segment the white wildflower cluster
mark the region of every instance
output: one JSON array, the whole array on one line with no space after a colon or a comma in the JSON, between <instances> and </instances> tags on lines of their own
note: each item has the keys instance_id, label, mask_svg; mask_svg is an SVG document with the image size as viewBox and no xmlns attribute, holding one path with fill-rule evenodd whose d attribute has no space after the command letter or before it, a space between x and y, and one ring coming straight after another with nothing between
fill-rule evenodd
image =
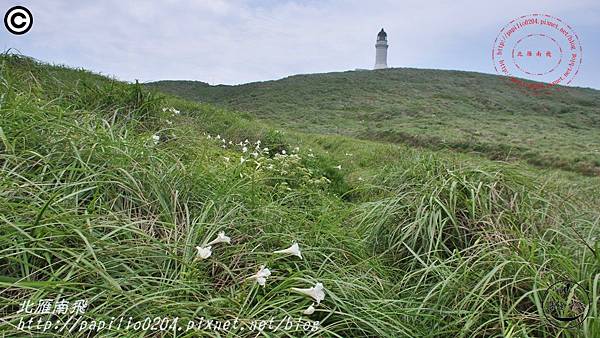
<instances>
[{"instance_id":1,"label":"white wildflower cluster","mask_svg":"<svg viewBox=\"0 0 600 338\"><path fill-rule=\"evenodd\" d=\"M326 185L331 181L323 176L316 176L312 169L306 168L302 163L301 151L300 147L294 147L291 151L291 153L284 149L280 150L271 157L271 150L263 145L261 139L251 143L248 139L237 142L238 141L227 140L219 134L213 135L204 132L203 135L207 139L218 143L222 148L227 149L235 150L240 152L239 161L233 161L231 157L227 156L223 156L224 163L229 164L237 163L241 165L247 166L253 169L253 174L262 173L266 173L270 177L279 177L287 179L299 185ZM279 188L283 190L291 190L288 183L285 181L280 183ZM315 156L311 148L306 156L313 159ZM247 171L240 174L243 178L252 176Z\"/></svg>"},{"instance_id":2,"label":"white wildflower cluster","mask_svg":"<svg viewBox=\"0 0 600 338\"><path fill-rule=\"evenodd\" d=\"M173 107L169 107L171 108L163 108L162 111L165 112L169 112L173 114L171 115L179 115L180 113L181 112Z\"/></svg>"},{"instance_id":3,"label":"white wildflower cluster","mask_svg":"<svg viewBox=\"0 0 600 338\"><path fill-rule=\"evenodd\" d=\"M157 132L150 136L150 141L153 145L157 145L161 142L166 142L170 140L176 139L176 135L172 132L168 133L162 129L161 131Z\"/></svg>"},{"instance_id":4,"label":"white wildflower cluster","mask_svg":"<svg viewBox=\"0 0 600 338\"><path fill-rule=\"evenodd\" d=\"M309 185L326 185L330 183L329 179L323 176L315 174L314 170L303 165L301 156L295 153L290 155L285 154L282 152L274 155L276 156L267 160L264 166L271 176L284 178L287 180L280 184L280 189L291 190L288 184L293 184L298 186ZM309 157L313 153L309 152Z\"/></svg>"},{"instance_id":5,"label":"white wildflower cluster","mask_svg":"<svg viewBox=\"0 0 600 338\"><path fill-rule=\"evenodd\" d=\"M203 136L207 138L205 139L216 141L223 149L232 149L236 150L237 147L241 152L245 154L249 152L257 157L259 153L260 154L268 154L268 149L260 147L261 142L260 140L252 144L247 139L242 142L235 142L231 140L227 140L219 134L215 135L211 135L210 133L203 132Z\"/></svg>"},{"instance_id":6,"label":"white wildflower cluster","mask_svg":"<svg viewBox=\"0 0 600 338\"><path fill-rule=\"evenodd\" d=\"M157 145L161 142L165 142L169 140L170 139L175 139L176 137L174 133L166 134L164 130L154 134L150 137L150 141L155 145ZM162 108L162 110L165 114L167 112L171 114L171 116L179 115L181 112L175 108L173 107L168 107ZM169 119L165 119L164 122L165 122L167 126L172 126L173 122Z\"/></svg>"},{"instance_id":7,"label":"white wildflower cluster","mask_svg":"<svg viewBox=\"0 0 600 338\"><path fill-rule=\"evenodd\" d=\"M316 283L312 288L291 288L292 291L311 297L314 301L307 309L303 311L303 314L310 315L315 312L315 301L317 306L325 299L325 291L322 283ZM197 259L203 260L209 258L212 254L212 246L219 243L224 243L231 244L231 238L220 231L215 239L201 246L197 246ZM267 283L267 280L272 274L271 270L264 265L260 265L257 272L245 278L248 281L253 281L261 287L265 287ZM285 256L294 256L303 259L299 244L295 241L291 246L285 249L273 251L273 254Z\"/></svg>"},{"instance_id":8,"label":"white wildflower cluster","mask_svg":"<svg viewBox=\"0 0 600 338\"><path fill-rule=\"evenodd\" d=\"M217 237L213 240L205 244L200 246L196 246L197 254L197 258L200 259L205 259L209 258L212 254L212 247L217 244L222 243L232 244L231 243L231 239L230 237L225 235L226 234L222 231L217 234Z\"/></svg>"}]
</instances>

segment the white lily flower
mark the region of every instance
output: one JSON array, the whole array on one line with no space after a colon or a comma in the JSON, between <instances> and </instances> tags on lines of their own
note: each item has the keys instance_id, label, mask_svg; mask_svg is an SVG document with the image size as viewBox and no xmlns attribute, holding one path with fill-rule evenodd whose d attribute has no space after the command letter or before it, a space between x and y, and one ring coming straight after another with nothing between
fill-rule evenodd
<instances>
[{"instance_id":1,"label":"white lily flower","mask_svg":"<svg viewBox=\"0 0 600 338\"><path fill-rule=\"evenodd\" d=\"M254 158L257 158L259 154L256 152L251 153L252 156L254 156Z\"/></svg>"},{"instance_id":2,"label":"white lily flower","mask_svg":"<svg viewBox=\"0 0 600 338\"><path fill-rule=\"evenodd\" d=\"M225 149L227 148L227 147L224 143L221 147Z\"/></svg>"},{"instance_id":3,"label":"white lily flower","mask_svg":"<svg viewBox=\"0 0 600 338\"><path fill-rule=\"evenodd\" d=\"M288 254L296 256L302 259L302 257L300 249L298 243L293 243L290 247L286 249L280 250L273 252L276 254Z\"/></svg>"},{"instance_id":4,"label":"white lily flower","mask_svg":"<svg viewBox=\"0 0 600 338\"><path fill-rule=\"evenodd\" d=\"M179 110L173 108L173 113L177 115L181 113L180 112Z\"/></svg>"},{"instance_id":5,"label":"white lily flower","mask_svg":"<svg viewBox=\"0 0 600 338\"><path fill-rule=\"evenodd\" d=\"M261 142L260 140L257 140L255 144L259 146L260 146Z\"/></svg>"},{"instance_id":6,"label":"white lily flower","mask_svg":"<svg viewBox=\"0 0 600 338\"><path fill-rule=\"evenodd\" d=\"M304 315L312 315L315 311L314 303L312 304L305 310L303 312Z\"/></svg>"},{"instance_id":7,"label":"white lily flower","mask_svg":"<svg viewBox=\"0 0 600 338\"><path fill-rule=\"evenodd\" d=\"M310 153L309 152L308 157L309 157L313 158L314 156L314 154Z\"/></svg>"},{"instance_id":8,"label":"white lily flower","mask_svg":"<svg viewBox=\"0 0 600 338\"><path fill-rule=\"evenodd\" d=\"M299 147L295 147L294 150L294 152L297 152L295 153L299 152L300 148Z\"/></svg>"},{"instance_id":9,"label":"white lily flower","mask_svg":"<svg viewBox=\"0 0 600 338\"><path fill-rule=\"evenodd\" d=\"M333 168L340 170L342 169L341 165L339 165Z\"/></svg>"},{"instance_id":10,"label":"white lily flower","mask_svg":"<svg viewBox=\"0 0 600 338\"><path fill-rule=\"evenodd\" d=\"M230 145L233 145L233 142L232 141L228 141L229 146Z\"/></svg>"},{"instance_id":11,"label":"white lily flower","mask_svg":"<svg viewBox=\"0 0 600 338\"><path fill-rule=\"evenodd\" d=\"M240 157L240 163L242 164L247 160L242 157Z\"/></svg>"},{"instance_id":12,"label":"white lily flower","mask_svg":"<svg viewBox=\"0 0 600 338\"><path fill-rule=\"evenodd\" d=\"M198 246L196 246L197 252L197 257L200 259L206 259L211 256L212 253L211 246L202 247Z\"/></svg>"},{"instance_id":13,"label":"white lily flower","mask_svg":"<svg viewBox=\"0 0 600 338\"><path fill-rule=\"evenodd\" d=\"M248 149L245 145L242 149L242 152L245 153L249 150Z\"/></svg>"},{"instance_id":14,"label":"white lily flower","mask_svg":"<svg viewBox=\"0 0 600 338\"><path fill-rule=\"evenodd\" d=\"M244 142L244 144L248 144L249 143L248 139L245 139Z\"/></svg>"},{"instance_id":15,"label":"white lily flower","mask_svg":"<svg viewBox=\"0 0 600 338\"><path fill-rule=\"evenodd\" d=\"M219 133L216 137L216 139L221 139L221 137Z\"/></svg>"},{"instance_id":16,"label":"white lily flower","mask_svg":"<svg viewBox=\"0 0 600 338\"><path fill-rule=\"evenodd\" d=\"M306 295L315 299L316 303L319 304L323 299L324 301L325 295L324 288L322 283L316 283L314 287L305 289L299 288L292 288L292 292L293 291Z\"/></svg>"},{"instance_id":17,"label":"white lily flower","mask_svg":"<svg viewBox=\"0 0 600 338\"><path fill-rule=\"evenodd\" d=\"M210 134L208 134L207 137L207 139L211 139L212 138Z\"/></svg>"},{"instance_id":18,"label":"white lily flower","mask_svg":"<svg viewBox=\"0 0 600 338\"><path fill-rule=\"evenodd\" d=\"M248 279L254 279L259 285L264 287L266 283L266 280L271 274L270 270L263 265L261 265L259 271L255 274L247 278Z\"/></svg>"},{"instance_id":19,"label":"white lily flower","mask_svg":"<svg viewBox=\"0 0 600 338\"><path fill-rule=\"evenodd\" d=\"M284 155L287 153L285 152L287 151L283 150L280 152Z\"/></svg>"},{"instance_id":20,"label":"white lily flower","mask_svg":"<svg viewBox=\"0 0 600 338\"><path fill-rule=\"evenodd\" d=\"M237 144L241 147L243 146L243 143L241 142Z\"/></svg>"},{"instance_id":21,"label":"white lily flower","mask_svg":"<svg viewBox=\"0 0 600 338\"><path fill-rule=\"evenodd\" d=\"M215 244L222 243L232 244L231 243L231 239L230 237L225 235L224 231L222 231L217 234L217 238L207 244L209 247Z\"/></svg>"},{"instance_id":22,"label":"white lily flower","mask_svg":"<svg viewBox=\"0 0 600 338\"><path fill-rule=\"evenodd\" d=\"M264 148L263 149L264 152L269 152L269 148L266 147Z\"/></svg>"},{"instance_id":23,"label":"white lily flower","mask_svg":"<svg viewBox=\"0 0 600 338\"><path fill-rule=\"evenodd\" d=\"M159 143L160 137L159 135L155 134L153 136L152 134L152 139L155 145Z\"/></svg>"},{"instance_id":24,"label":"white lily flower","mask_svg":"<svg viewBox=\"0 0 600 338\"><path fill-rule=\"evenodd\" d=\"M228 157L224 157L226 156L223 157L226 162L230 162L230 158Z\"/></svg>"}]
</instances>

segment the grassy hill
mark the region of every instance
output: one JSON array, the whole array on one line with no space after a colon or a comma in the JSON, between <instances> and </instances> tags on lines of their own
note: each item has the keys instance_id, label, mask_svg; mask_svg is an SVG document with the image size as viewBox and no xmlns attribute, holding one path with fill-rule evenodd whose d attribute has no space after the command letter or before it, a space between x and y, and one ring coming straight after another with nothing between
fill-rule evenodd
<instances>
[{"instance_id":1,"label":"grassy hill","mask_svg":"<svg viewBox=\"0 0 600 338\"><path fill-rule=\"evenodd\" d=\"M364 139L402 143L436 149L448 149L479 153L490 158L503 160L522 159L537 166L567 169L593 175L600 174L600 91L589 89L561 87L548 93L533 94L498 76L470 72L397 68L378 71L361 71L293 76L279 80L232 86L210 86L202 82L184 81L163 81L147 84L148 87L196 101L215 103L225 107L251 113L261 118L293 129L315 133L340 134Z\"/></svg>"},{"instance_id":2,"label":"grassy hill","mask_svg":"<svg viewBox=\"0 0 600 338\"><path fill-rule=\"evenodd\" d=\"M600 267L598 229L600 225L600 178L552 169L542 169L519 162L503 163L467 154L325 134L308 133L280 127L287 117L266 121L227 109L148 91L138 84L122 83L84 71L43 64L22 56L2 55L0 59L0 302L1 336L168 336L449 337L597 337L600 333ZM566 279L579 283L587 292L586 318L570 330L550 324L546 296L549 286ZM32 314L20 311L27 302L37 304L44 299L88 302L85 313L75 319L63 314ZM113 325L98 332L99 322L132 318L133 323L168 319L165 331ZM212 244L212 255L202 260L195 246L205 246L222 231L231 238L231 243ZM325 296L319 303L293 289L308 288L322 282ZM298 242L303 258L273 253ZM256 275L263 265L272 271L263 287L257 283ZM213 320L212 325L199 325L201 318ZM564 314L582 313L568 308ZM314 314L304 313L313 304Z\"/></svg>"}]
</instances>

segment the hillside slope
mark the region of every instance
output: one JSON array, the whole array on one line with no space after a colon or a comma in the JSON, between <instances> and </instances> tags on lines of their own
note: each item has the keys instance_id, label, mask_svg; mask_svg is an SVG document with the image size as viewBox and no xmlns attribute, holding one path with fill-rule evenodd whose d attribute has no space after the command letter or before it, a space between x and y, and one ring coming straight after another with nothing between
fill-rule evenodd
<instances>
[{"instance_id":1,"label":"hillside slope","mask_svg":"<svg viewBox=\"0 0 600 338\"><path fill-rule=\"evenodd\" d=\"M600 178L533 167L520 163L501 163L462 153L429 150L334 135L307 134L273 126L232 111L147 91L140 85L119 82L84 71L42 64L20 55L0 55L0 323L0 336L88 337L92 336L239 337L598 337L600 333L600 269L598 229L600 225ZM588 290L587 317L572 328L564 329L548 323L546 289L567 278ZM27 305L48 301L87 302L84 313L28 313ZM297 290L314 287L321 282L323 294L313 298ZM298 243L299 255L274 253ZM212 244L210 257L205 254L209 243L226 235L231 240ZM116 325L121 318L133 325ZM562 312L582 314L578 308Z\"/></svg>"},{"instance_id":2,"label":"hillside slope","mask_svg":"<svg viewBox=\"0 0 600 338\"><path fill-rule=\"evenodd\" d=\"M283 126L309 132L347 135L364 139L405 143L437 149L450 148L455 150L480 153L490 158L506 160L520 158L538 166L568 169L588 174L600 174L600 91L589 89L560 87L558 91L534 95L498 76L469 72L397 68L378 71L359 71L293 76L279 80L232 86L210 86L202 82L184 81L163 81L147 84L148 87L197 101L216 103L229 108L250 112L261 118Z\"/></svg>"}]
</instances>

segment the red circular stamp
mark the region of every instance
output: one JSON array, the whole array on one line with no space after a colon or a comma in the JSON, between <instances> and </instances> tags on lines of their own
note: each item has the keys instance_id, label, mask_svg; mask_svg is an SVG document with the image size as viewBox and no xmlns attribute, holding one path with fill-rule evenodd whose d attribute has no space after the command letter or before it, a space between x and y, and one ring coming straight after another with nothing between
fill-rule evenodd
<instances>
[{"instance_id":1,"label":"red circular stamp","mask_svg":"<svg viewBox=\"0 0 600 338\"><path fill-rule=\"evenodd\" d=\"M561 19L545 14L531 14L514 19L501 29L495 40L492 52L492 58L495 70L500 75L504 75L512 82L533 90L550 88L558 84L566 85L571 83L578 73L582 62L582 47L578 36L571 26Z\"/></svg>"}]
</instances>

